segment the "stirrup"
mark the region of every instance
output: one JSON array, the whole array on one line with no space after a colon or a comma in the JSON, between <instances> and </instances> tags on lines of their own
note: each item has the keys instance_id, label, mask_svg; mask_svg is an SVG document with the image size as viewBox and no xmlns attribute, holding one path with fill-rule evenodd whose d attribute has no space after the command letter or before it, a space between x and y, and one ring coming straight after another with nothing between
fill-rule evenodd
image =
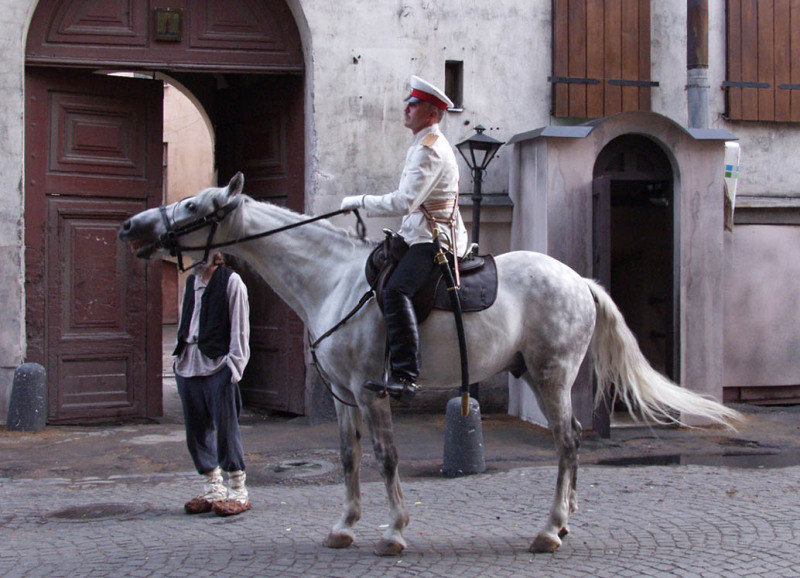
<instances>
[{"instance_id":1,"label":"stirrup","mask_svg":"<svg viewBox=\"0 0 800 578\"><path fill-rule=\"evenodd\" d=\"M364 381L363 388L378 393L379 398L383 398L388 395L395 399L403 401L407 403L411 401L420 387L409 380L393 378L385 383L373 381Z\"/></svg>"}]
</instances>

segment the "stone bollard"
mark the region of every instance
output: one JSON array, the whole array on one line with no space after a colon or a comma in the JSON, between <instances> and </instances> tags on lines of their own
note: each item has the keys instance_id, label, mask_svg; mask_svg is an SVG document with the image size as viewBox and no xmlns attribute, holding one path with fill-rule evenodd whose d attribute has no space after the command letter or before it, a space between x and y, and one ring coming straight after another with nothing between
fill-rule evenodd
<instances>
[{"instance_id":1,"label":"stone bollard","mask_svg":"<svg viewBox=\"0 0 800 578\"><path fill-rule=\"evenodd\" d=\"M486 468L483 453L483 441L480 411L480 406L477 400L470 398L470 409L469 414L465 419L461 414L461 397L455 397L448 401L446 411L445 439L444 444L442 474L447 477L454 477L485 472Z\"/></svg>"},{"instance_id":2,"label":"stone bollard","mask_svg":"<svg viewBox=\"0 0 800 578\"><path fill-rule=\"evenodd\" d=\"M47 404L45 370L42 365L35 363L24 363L15 369L7 419L7 429L13 431L37 431L45 428L47 415Z\"/></svg>"}]
</instances>

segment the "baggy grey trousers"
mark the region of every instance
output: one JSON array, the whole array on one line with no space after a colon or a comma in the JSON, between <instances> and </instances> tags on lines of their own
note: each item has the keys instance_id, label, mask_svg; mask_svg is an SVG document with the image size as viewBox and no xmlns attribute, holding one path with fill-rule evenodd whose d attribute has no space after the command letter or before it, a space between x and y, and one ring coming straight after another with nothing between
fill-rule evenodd
<instances>
[{"instance_id":1,"label":"baggy grey trousers","mask_svg":"<svg viewBox=\"0 0 800 578\"><path fill-rule=\"evenodd\" d=\"M241 395L238 383L231 383L231 370L226 366L219 372L210 376L184 377L176 375L178 390L182 402L186 432L186 438L188 449L198 473L203 474L212 470L218 466L224 471L231 472L245 469L242 441L238 421L239 414L242 406Z\"/></svg>"}]
</instances>

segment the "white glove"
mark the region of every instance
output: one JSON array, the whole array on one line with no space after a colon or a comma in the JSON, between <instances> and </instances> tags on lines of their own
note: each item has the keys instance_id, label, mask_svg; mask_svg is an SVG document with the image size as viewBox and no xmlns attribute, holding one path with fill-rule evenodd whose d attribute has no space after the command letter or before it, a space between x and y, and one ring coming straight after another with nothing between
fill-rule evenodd
<instances>
[{"instance_id":1,"label":"white glove","mask_svg":"<svg viewBox=\"0 0 800 578\"><path fill-rule=\"evenodd\" d=\"M346 196L342 201L340 209L349 211L357 209L360 209L364 207L363 200L364 195L359 195L355 196Z\"/></svg>"}]
</instances>

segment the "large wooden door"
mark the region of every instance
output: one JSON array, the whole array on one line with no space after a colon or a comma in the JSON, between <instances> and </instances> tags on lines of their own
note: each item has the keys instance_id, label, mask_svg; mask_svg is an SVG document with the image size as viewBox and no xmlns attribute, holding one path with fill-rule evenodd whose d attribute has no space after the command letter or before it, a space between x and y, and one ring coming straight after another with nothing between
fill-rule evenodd
<instances>
[{"instance_id":1,"label":"large wooden door","mask_svg":"<svg viewBox=\"0 0 800 578\"><path fill-rule=\"evenodd\" d=\"M161 334L160 263L147 264L135 258L117 238L119 226L128 216L161 202L162 83L158 81L104 76L79 71L29 68L26 72L26 266L27 360L41 363L47 370L49 422L67 423L160 416L162 409L161 382Z\"/></svg>"},{"instance_id":2,"label":"large wooden door","mask_svg":"<svg viewBox=\"0 0 800 578\"><path fill-rule=\"evenodd\" d=\"M303 79L299 76L238 76L229 87L217 93L217 131L216 146L220 183L225 183L236 171L243 171L245 178L245 191L248 195L299 211L304 209ZM244 402L248 404L298 414L304 414L305 364L303 352L303 323L263 281L243 263L236 263L235 267L242 275L248 287L251 310L251 358L241 384Z\"/></svg>"}]
</instances>

